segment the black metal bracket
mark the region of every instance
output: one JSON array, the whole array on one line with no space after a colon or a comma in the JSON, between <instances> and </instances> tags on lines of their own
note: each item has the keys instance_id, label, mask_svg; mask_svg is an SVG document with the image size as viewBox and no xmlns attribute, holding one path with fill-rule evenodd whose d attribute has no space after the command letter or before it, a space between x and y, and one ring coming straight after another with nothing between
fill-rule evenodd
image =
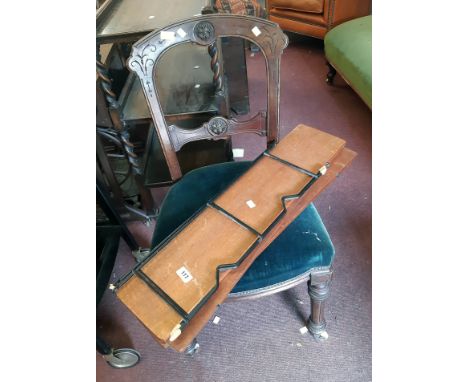
<instances>
[{"instance_id":1,"label":"black metal bracket","mask_svg":"<svg viewBox=\"0 0 468 382\"><path fill-rule=\"evenodd\" d=\"M264 151L262 155L263 155L270 158L275 160L289 167L298 171L311 177L316 178L318 177L318 174L312 172L296 165L290 162L284 160L270 153L269 150L265 150L267 151Z\"/></svg>"},{"instance_id":2,"label":"black metal bracket","mask_svg":"<svg viewBox=\"0 0 468 382\"><path fill-rule=\"evenodd\" d=\"M132 270L132 273L141 279L151 290L157 294L177 312L178 314L184 318L184 321L187 321L190 315L167 294L151 279L139 268Z\"/></svg>"},{"instance_id":3,"label":"black metal bracket","mask_svg":"<svg viewBox=\"0 0 468 382\"><path fill-rule=\"evenodd\" d=\"M230 213L226 210L215 203L211 201L206 204L206 205L218 211L228 218L244 228L245 228L257 236L260 240L260 242L263 238L263 235L247 224Z\"/></svg>"}]
</instances>

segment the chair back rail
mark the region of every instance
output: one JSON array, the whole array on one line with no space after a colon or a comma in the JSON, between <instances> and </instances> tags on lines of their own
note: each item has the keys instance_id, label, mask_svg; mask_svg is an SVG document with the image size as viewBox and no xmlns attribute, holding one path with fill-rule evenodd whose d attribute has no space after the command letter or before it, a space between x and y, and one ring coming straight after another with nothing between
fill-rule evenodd
<instances>
[{"instance_id":1,"label":"chair back rail","mask_svg":"<svg viewBox=\"0 0 468 382\"><path fill-rule=\"evenodd\" d=\"M289 40L277 24L260 18L227 14L207 14L174 23L162 29L156 30L134 44L131 54L127 62L128 68L136 73L140 80L169 169L172 179L177 181L182 175L176 153L183 145L191 141L205 139L222 139L234 134L250 132L267 137L267 143L270 148L278 142L279 122L280 64L281 55ZM212 118L198 129L192 130L183 129L175 125L167 126L159 98L156 85L157 81L155 69L161 56L170 48L183 43L195 43L200 45L213 46L220 37L240 37L255 43L260 49L265 59L267 79L267 111L261 111L250 120L241 122L234 119L217 116ZM225 86L219 92L227 91Z\"/></svg>"}]
</instances>

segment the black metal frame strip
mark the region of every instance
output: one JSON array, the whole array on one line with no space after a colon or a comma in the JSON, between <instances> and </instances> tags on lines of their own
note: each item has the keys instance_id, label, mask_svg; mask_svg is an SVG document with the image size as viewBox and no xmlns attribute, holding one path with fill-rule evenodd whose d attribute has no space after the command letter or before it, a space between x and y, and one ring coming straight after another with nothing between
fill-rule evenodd
<instances>
[{"instance_id":1,"label":"black metal frame strip","mask_svg":"<svg viewBox=\"0 0 468 382\"><path fill-rule=\"evenodd\" d=\"M151 279L140 269L135 269L131 272L141 279L151 290L157 294L174 309L177 313L183 317L186 322L189 318L189 314L168 295Z\"/></svg>"},{"instance_id":2,"label":"black metal frame strip","mask_svg":"<svg viewBox=\"0 0 468 382\"><path fill-rule=\"evenodd\" d=\"M264 151L262 155L263 155L270 158L275 160L285 165L298 171L311 177L318 177L318 174L312 172L296 165L290 162L284 160L272 154L267 150L265 151Z\"/></svg>"},{"instance_id":3,"label":"black metal frame strip","mask_svg":"<svg viewBox=\"0 0 468 382\"><path fill-rule=\"evenodd\" d=\"M191 223L206 207L206 204L203 204L197 211L193 213L191 217L189 218L171 233L156 246L154 247L146 257L132 269L140 269L163 249L167 244L169 242ZM113 291L115 292L124 284L125 284L132 275L132 271L129 271L128 273L121 277L115 282ZM257 158L252 161L251 167L264 157L260 154ZM241 174L238 178L234 179L227 187L231 186L235 183L241 178L243 174ZM221 192L214 196L211 201L215 199L222 194L223 190Z\"/></svg>"},{"instance_id":4,"label":"black metal frame strip","mask_svg":"<svg viewBox=\"0 0 468 382\"><path fill-rule=\"evenodd\" d=\"M260 238L260 242L263 239L263 235L247 224L230 213L226 210L215 203L211 201L206 204L206 205L218 211L225 216L239 225L248 230Z\"/></svg>"},{"instance_id":5,"label":"black metal frame strip","mask_svg":"<svg viewBox=\"0 0 468 382\"><path fill-rule=\"evenodd\" d=\"M275 220L261 234L213 202L223 191L214 197L205 205L204 205L188 219L156 246L146 258L135 266L133 270L129 272L118 280L115 284L114 293L125 283L129 280L132 275L137 275L156 293L181 315L184 322L182 327L195 315L219 287L219 275L221 271L229 269L237 268L243 261L256 247L261 240L271 231L287 212L286 201L293 200L301 197L315 182L323 173L314 173L293 164L269 153L268 148L252 162L252 166L262 158L266 157L280 162L295 170L307 175L311 178L305 186L296 194L285 195L281 197L282 210ZM184 311L177 303L141 271L141 268L150 260L189 224L207 207L208 206L216 209L235 222L257 235L257 239L235 263L225 264L221 264L216 267L216 284L200 302L189 313ZM230 187L241 178L243 174L229 185ZM326 166L331 166L327 161Z\"/></svg>"}]
</instances>

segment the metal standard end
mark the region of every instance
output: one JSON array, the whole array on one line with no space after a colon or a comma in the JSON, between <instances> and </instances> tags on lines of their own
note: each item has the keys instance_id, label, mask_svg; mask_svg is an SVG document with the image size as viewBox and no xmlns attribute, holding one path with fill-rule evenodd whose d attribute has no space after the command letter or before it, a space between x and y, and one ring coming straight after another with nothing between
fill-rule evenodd
<instances>
[{"instance_id":1,"label":"metal standard end","mask_svg":"<svg viewBox=\"0 0 468 382\"><path fill-rule=\"evenodd\" d=\"M180 336L181 332L181 326L179 323L171 332L170 336L169 341L172 342Z\"/></svg>"},{"instance_id":2,"label":"metal standard end","mask_svg":"<svg viewBox=\"0 0 468 382\"><path fill-rule=\"evenodd\" d=\"M327 171L327 168L329 168L325 165L323 166L319 169L319 171L321 175L325 175Z\"/></svg>"},{"instance_id":3,"label":"metal standard end","mask_svg":"<svg viewBox=\"0 0 468 382\"><path fill-rule=\"evenodd\" d=\"M112 291L114 291L116 288L114 284L109 284L109 287L108 288Z\"/></svg>"}]
</instances>

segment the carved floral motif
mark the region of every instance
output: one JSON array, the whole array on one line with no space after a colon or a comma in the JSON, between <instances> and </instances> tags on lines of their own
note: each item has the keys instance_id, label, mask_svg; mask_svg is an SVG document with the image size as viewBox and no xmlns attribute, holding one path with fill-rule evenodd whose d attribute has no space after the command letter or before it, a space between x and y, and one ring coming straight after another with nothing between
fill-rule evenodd
<instances>
[{"instance_id":1,"label":"carved floral motif","mask_svg":"<svg viewBox=\"0 0 468 382\"><path fill-rule=\"evenodd\" d=\"M211 42L214 38L214 25L207 21L201 21L196 24L194 28L194 34L196 38L205 43L207 43Z\"/></svg>"},{"instance_id":2,"label":"carved floral motif","mask_svg":"<svg viewBox=\"0 0 468 382\"><path fill-rule=\"evenodd\" d=\"M208 122L207 127L208 130L211 135L218 136L223 134L227 132L228 126L228 122L225 118L221 117L214 117Z\"/></svg>"},{"instance_id":3,"label":"carved floral motif","mask_svg":"<svg viewBox=\"0 0 468 382\"><path fill-rule=\"evenodd\" d=\"M281 31L275 30L269 31L267 26L262 26L260 29L262 32L265 50L266 53L270 55L274 55L278 53L282 52L282 50L286 48L288 44L288 39L286 35Z\"/></svg>"},{"instance_id":4,"label":"carved floral motif","mask_svg":"<svg viewBox=\"0 0 468 382\"><path fill-rule=\"evenodd\" d=\"M131 60L130 65L134 70L139 71L147 78L149 72L151 75L151 71L155 63L155 59L157 50L156 46L152 44L148 44L142 49L140 54L133 55Z\"/></svg>"}]
</instances>

